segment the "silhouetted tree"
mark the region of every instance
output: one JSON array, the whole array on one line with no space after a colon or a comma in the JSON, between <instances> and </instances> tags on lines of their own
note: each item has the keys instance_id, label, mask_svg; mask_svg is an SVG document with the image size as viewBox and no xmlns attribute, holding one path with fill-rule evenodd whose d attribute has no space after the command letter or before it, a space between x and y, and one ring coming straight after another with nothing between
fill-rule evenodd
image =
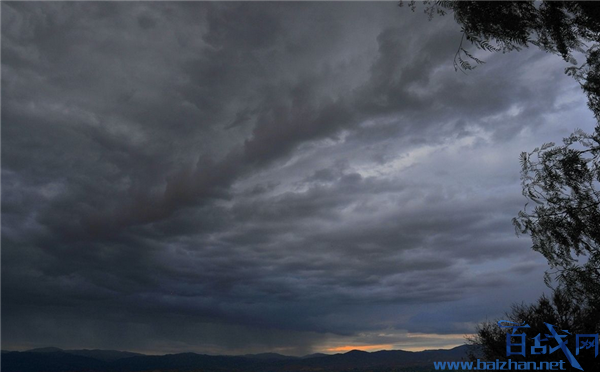
<instances>
[{"instance_id":1,"label":"silhouetted tree","mask_svg":"<svg viewBox=\"0 0 600 372\"><path fill-rule=\"evenodd\" d=\"M530 153L521 153L522 177L523 194L537 205L528 211L527 205L513 221L518 233L529 234L533 242L533 249L544 255L552 269L546 273L547 285L553 279L570 291L579 302L588 301L590 305L600 308L600 125L592 136L579 130L563 140L563 144L557 147L552 143L546 144Z\"/></svg>"},{"instance_id":2,"label":"silhouetted tree","mask_svg":"<svg viewBox=\"0 0 600 372\"><path fill-rule=\"evenodd\" d=\"M553 325L557 333L567 336L567 347L584 370L596 370L600 365L600 358L595 357L594 348L583 348L577 353L576 348L582 344L576 346L576 334L598 334L600 330L597 320L600 315L597 309L580 304L566 291L557 289L550 298L543 296L533 305L513 305L511 310L502 320L510 321L517 325L526 325L530 327L517 329L515 333L526 335L526 355L507 355L507 334L513 332L513 328L501 328L498 324L498 320L491 322L484 322L478 326L475 336L469 339L469 343L477 347L476 352L471 355L472 360L479 358L490 361L501 360L548 362L566 360L564 353L560 349L550 353L551 348L557 347L557 342L551 337L545 336L551 332L545 323ZM546 345L546 352L542 354L531 354L531 347L535 345L535 337L540 334L541 345ZM576 370L567 361L564 366L569 370ZM511 338L511 343L520 343L517 339ZM510 327L509 323L502 324ZM562 331L567 330L570 334ZM538 349L537 353L543 351Z\"/></svg>"}]
</instances>

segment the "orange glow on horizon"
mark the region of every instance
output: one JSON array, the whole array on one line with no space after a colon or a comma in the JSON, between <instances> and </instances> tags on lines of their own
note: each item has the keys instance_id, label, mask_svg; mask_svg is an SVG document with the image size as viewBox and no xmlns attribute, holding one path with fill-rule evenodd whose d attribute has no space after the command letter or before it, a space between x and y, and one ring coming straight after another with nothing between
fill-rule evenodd
<instances>
[{"instance_id":1,"label":"orange glow on horizon","mask_svg":"<svg viewBox=\"0 0 600 372\"><path fill-rule=\"evenodd\" d=\"M353 350L367 351L380 350L389 349L393 349L393 345L391 344L380 344L378 345L361 345L359 346L355 345L351 345L335 347L326 349L326 351L331 352L347 352Z\"/></svg>"}]
</instances>

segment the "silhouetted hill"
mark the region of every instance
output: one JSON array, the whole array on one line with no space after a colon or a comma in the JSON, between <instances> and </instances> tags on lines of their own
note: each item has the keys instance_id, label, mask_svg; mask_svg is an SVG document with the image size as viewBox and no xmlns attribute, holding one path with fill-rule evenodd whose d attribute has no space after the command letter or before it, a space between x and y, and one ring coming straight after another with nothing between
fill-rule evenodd
<instances>
[{"instance_id":1,"label":"silhouetted hill","mask_svg":"<svg viewBox=\"0 0 600 372\"><path fill-rule=\"evenodd\" d=\"M326 356L328 356L328 354L318 353L314 353L312 354L306 355L301 357L302 359L315 358Z\"/></svg>"},{"instance_id":2,"label":"silhouetted hill","mask_svg":"<svg viewBox=\"0 0 600 372\"><path fill-rule=\"evenodd\" d=\"M37 352L10 352L2 354L1 359L2 367L2 371L9 372L57 372L76 371L80 372L110 370L111 367L104 362L93 358L69 354L61 351L55 352Z\"/></svg>"},{"instance_id":3,"label":"silhouetted hill","mask_svg":"<svg viewBox=\"0 0 600 372\"><path fill-rule=\"evenodd\" d=\"M160 371L231 372L304 372L383 371L422 370L432 369L434 361L458 361L464 358L470 347L466 345L448 350L432 350L420 352L410 352L401 350L370 352L354 350L344 354L324 355L303 358L291 357L273 353L239 356L214 356L191 353L171 354L159 356L151 356L125 352L102 350L77 350L45 351L9 352L2 354L2 371L7 372L109 372Z\"/></svg>"},{"instance_id":4,"label":"silhouetted hill","mask_svg":"<svg viewBox=\"0 0 600 372\"><path fill-rule=\"evenodd\" d=\"M53 347L46 347L44 348L39 348L28 350L28 352L39 353L44 353L63 352L68 354L88 357L103 361L112 361L129 357L138 356L143 356L143 354L136 353L123 351L109 350L90 349L70 350L63 350L59 348Z\"/></svg>"},{"instance_id":5,"label":"silhouetted hill","mask_svg":"<svg viewBox=\"0 0 600 372\"><path fill-rule=\"evenodd\" d=\"M129 352L110 350L101 350L95 349L91 350L84 349L80 350L65 350L65 352L76 355L85 356L104 361L112 361L126 358L136 356L143 356L143 354Z\"/></svg>"},{"instance_id":6,"label":"silhouetted hill","mask_svg":"<svg viewBox=\"0 0 600 372\"><path fill-rule=\"evenodd\" d=\"M194 370L215 372L236 371L258 371L265 365L273 363L272 361L264 361L248 358L236 356L213 356L190 353L184 353L180 354L171 354L160 356L141 356L128 358L113 362L114 371L140 371L159 370L192 371Z\"/></svg>"},{"instance_id":7,"label":"silhouetted hill","mask_svg":"<svg viewBox=\"0 0 600 372\"><path fill-rule=\"evenodd\" d=\"M248 354L241 356L243 357L251 359L268 360L283 360L298 359L298 357L288 356L276 353L261 353L259 354Z\"/></svg>"},{"instance_id":8,"label":"silhouetted hill","mask_svg":"<svg viewBox=\"0 0 600 372\"><path fill-rule=\"evenodd\" d=\"M45 347L43 348L37 348L29 350L27 351L31 352L40 353L59 352L62 352L63 350L59 348L55 347Z\"/></svg>"}]
</instances>

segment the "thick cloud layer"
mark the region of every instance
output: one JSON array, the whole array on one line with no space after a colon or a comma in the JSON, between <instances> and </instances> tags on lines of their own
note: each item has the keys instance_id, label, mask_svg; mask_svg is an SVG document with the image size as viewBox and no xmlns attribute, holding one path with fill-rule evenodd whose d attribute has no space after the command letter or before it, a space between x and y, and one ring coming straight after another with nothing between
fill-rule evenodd
<instances>
[{"instance_id":1,"label":"thick cloud layer","mask_svg":"<svg viewBox=\"0 0 600 372\"><path fill-rule=\"evenodd\" d=\"M37 3L2 3L2 294L3 348L15 349L49 345L76 348L112 348L156 352L192 351L214 353L277 351L289 354L343 350L348 345L412 349L460 344L478 321L503 314L513 302L532 301L543 291L542 276L546 263L528 248L530 241L515 236L510 220L526 202L520 193L518 154L546 141L559 140L576 127L588 128L594 123L577 84L564 75L560 58L528 50L516 54L483 56L489 62L466 75L454 71L451 61L460 40L460 29L450 16L427 21L427 16L400 8L394 3L126 3Z\"/></svg>"}]
</instances>

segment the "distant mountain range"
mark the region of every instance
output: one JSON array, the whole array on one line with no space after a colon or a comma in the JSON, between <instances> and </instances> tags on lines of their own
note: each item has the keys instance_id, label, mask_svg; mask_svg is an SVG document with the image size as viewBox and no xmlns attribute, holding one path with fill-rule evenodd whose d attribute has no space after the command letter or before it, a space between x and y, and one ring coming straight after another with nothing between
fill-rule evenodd
<instances>
[{"instance_id":1,"label":"distant mountain range","mask_svg":"<svg viewBox=\"0 0 600 372\"><path fill-rule=\"evenodd\" d=\"M424 371L433 370L433 361L458 361L466 359L470 346L464 345L448 350L430 350L419 352L411 352L399 350L389 351L367 352L355 350L342 354L329 355L323 354L314 354L304 357L294 357L271 353L236 356L214 356L191 353L171 354L157 356L110 350L64 350L56 348L42 348L21 352L1 351L1 367L3 372L153 372L161 371L218 372L347 372L367 371L372 372L413 371Z\"/></svg>"}]
</instances>

